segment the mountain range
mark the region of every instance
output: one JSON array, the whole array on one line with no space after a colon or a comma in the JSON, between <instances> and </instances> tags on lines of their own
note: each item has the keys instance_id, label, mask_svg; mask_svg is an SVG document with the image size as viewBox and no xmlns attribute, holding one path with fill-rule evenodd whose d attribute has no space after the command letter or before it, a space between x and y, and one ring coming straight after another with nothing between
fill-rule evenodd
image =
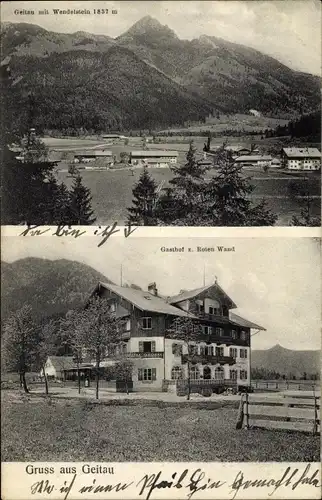
<instances>
[{"instance_id":1,"label":"mountain range","mask_svg":"<svg viewBox=\"0 0 322 500\"><path fill-rule=\"evenodd\" d=\"M33 90L36 106L34 125L44 129L86 128L96 130L146 129L182 124L191 121L204 121L207 116L220 113L248 112L251 108L274 116L296 115L318 109L320 102L320 82L318 77L292 70L275 59L256 50L215 37L204 35L190 41L179 39L173 30L160 24L156 19L146 16L133 25L128 31L114 39L108 36L79 32L71 34L54 33L35 25L24 23L3 23L1 37L2 57L10 57L11 72L17 77L22 77L15 87L13 99L17 102L16 109L17 116L23 117L23 97Z\"/></svg>"},{"instance_id":2,"label":"mountain range","mask_svg":"<svg viewBox=\"0 0 322 500\"><path fill-rule=\"evenodd\" d=\"M320 373L320 361L321 353L317 350L295 350L287 349L279 345L278 345L266 350L252 350L251 357L251 364L253 368L263 369L269 371L274 371L287 376L290 374L300 377L305 373L309 374Z\"/></svg>"},{"instance_id":3,"label":"mountain range","mask_svg":"<svg viewBox=\"0 0 322 500\"><path fill-rule=\"evenodd\" d=\"M99 280L112 283L108 278L87 265L74 261L64 259L54 260L35 258L25 258L11 263L1 262L2 280L1 294L2 318L3 323L12 314L19 309L27 302L32 306L36 320L47 322L51 318L61 317L69 310L81 306L85 301ZM301 377L303 373L314 373L320 371L320 352L311 350L303 351L289 350L278 345L266 350L253 350L251 356L252 368L261 368L287 375L291 373ZM139 288L135 285L131 284L127 286Z\"/></svg>"}]
</instances>

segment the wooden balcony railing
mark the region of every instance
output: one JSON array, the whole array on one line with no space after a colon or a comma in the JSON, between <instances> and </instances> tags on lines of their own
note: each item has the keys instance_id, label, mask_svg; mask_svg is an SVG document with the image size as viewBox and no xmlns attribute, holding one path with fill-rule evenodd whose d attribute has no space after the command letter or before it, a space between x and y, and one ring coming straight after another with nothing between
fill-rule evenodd
<instances>
[{"instance_id":1,"label":"wooden balcony railing","mask_svg":"<svg viewBox=\"0 0 322 500\"><path fill-rule=\"evenodd\" d=\"M201 363L202 364L219 364L223 365L226 364L232 365L236 363L236 359L230 356L226 356L195 354L186 354L182 355L182 363L184 364L188 362L188 361L193 364Z\"/></svg>"},{"instance_id":2,"label":"wooden balcony railing","mask_svg":"<svg viewBox=\"0 0 322 500\"><path fill-rule=\"evenodd\" d=\"M127 357L136 358L163 358L163 352L132 352L126 354Z\"/></svg>"}]
</instances>

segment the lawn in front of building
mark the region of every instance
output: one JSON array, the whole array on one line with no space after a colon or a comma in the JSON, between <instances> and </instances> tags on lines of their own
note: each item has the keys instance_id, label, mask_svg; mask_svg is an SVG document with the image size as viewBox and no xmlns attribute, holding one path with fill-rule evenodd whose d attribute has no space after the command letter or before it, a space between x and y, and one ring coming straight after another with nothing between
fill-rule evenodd
<instances>
[{"instance_id":1,"label":"lawn in front of building","mask_svg":"<svg viewBox=\"0 0 322 500\"><path fill-rule=\"evenodd\" d=\"M130 461L257 461L319 461L320 437L307 434L265 430L235 430L238 409L230 406L213 409L205 403L201 409L190 405L171 405L141 401L118 404L97 404L82 400L72 400L34 397L26 398L18 392L4 390L2 394L2 461L93 461L97 462Z\"/></svg>"}]
</instances>

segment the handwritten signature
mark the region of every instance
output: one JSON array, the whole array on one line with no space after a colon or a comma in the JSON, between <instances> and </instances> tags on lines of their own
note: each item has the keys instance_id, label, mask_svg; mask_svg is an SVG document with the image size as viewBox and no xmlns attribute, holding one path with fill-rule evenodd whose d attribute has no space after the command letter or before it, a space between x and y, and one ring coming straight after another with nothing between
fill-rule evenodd
<instances>
[{"instance_id":1,"label":"handwritten signature","mask_svg":"<svg viewBox=\"0 0 322 500\"><path fill-rule=\"evenodd\" d=\"M18 236L40 236L46 233L51 233L52 236L63 237L67 236L76 239L84 235L85 234L89 233L89 230L83 230L74 228L68 225L58 225L54 231L50 228L45 228L40 225L33 225L27 224L27 226ZM112 235L121 231L121 229L117 229L118 223L114 222L112 225L108 225L102 229L100 225L93 233L96 236L101 237L101 241L99 242L98 247L101 247ZM123 233L125 238L127 238L138 228L128 223L123 229Z\"/></svg>"},{"instance_id":2,"label":"handwritten signature","mask_svg":"<svg viewBox=\"0 0 322 500\"><path fill-rule=\"evenodd\" d=\"M187 490L185 496L190 500L197 493L201 491L217 489L221 488L226 484L230 489L230 495L234 500L240 491L255 488L269 488L273 490L268 493L268 496L272 496L281 486L288 487L294 490L301 485L306 485L320 488L319 477L319 469L312 470L311 464L307 464L302 473L299 468L295 468L287 467L280 478L266 478L246 479L243 470L238 472L231 484L220 480L207 477L204 471L201 468L195 469L191 474L187 468L181 473L176 472L172 473L171 477L167 477L160 471L151 475L145 474L135 485L133 481L102 485L98 484L96 478L92 479L92 485L81 485L77 492L83 494L87 493L122 492L132 486L138 490L138 495L146 500L150 500L155 490L168 489L179 489L183 488ZM77 475L76 472L69 484L66 480L61 488L57 488L47 480L42 480L35 483L31 486L31 494L45 494L49 495L56 490L65 495L63 500L67 499L74 486Z\"/></svg>"}]
</instances>

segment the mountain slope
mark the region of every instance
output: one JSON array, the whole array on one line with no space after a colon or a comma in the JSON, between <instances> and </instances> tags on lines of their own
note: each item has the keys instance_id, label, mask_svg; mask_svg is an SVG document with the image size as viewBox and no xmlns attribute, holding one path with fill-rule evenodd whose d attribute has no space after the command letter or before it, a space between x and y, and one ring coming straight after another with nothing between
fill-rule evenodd
<instances>
[{"instance_id":1,"label":"mountain slope","mask_svg":"<svg viewBox=\"0 0 322 500\"><path fill-rule=\"evenodd\" d=\"M53 260L33 258L26 258L11 263L1 262L2 273L1 302L2 322L10 315L27 303L32 306L36 319L45 319L50 317L63 315L69 310L80 306L88 296L99 280L110 282L105 276L86 265L78 262L66 260Z\"/></svg>"},{"instance_id":2,"label":"mountain slope","mask_svg":"<svg viewBox=\"0 0 322 500\"><path fill-rule=\"evenodd\" d=\"M24 97L32 90L35 94L37 113L34 125L43 129L77 129L81 127L94 130L153 128L174 125L182 125L188 121L202 121L216 110L225 113L247 112L252 109L280 117L288 117L314 111L320 106L320 82L318 77L294 71L273 58L247 47L229 42L216 37L205 35L191 41L179 39L173 30L159 23L156 19L146 16L114 40L107 36L79 32L68 34L50 32L38 26L25 23L4 23L1 38L3 56L11 56L12 73L23 77L16 90ZM17 99L16 119L21 120L25 107Z\"/></svg>"},{"instance_id":3,"label":"mountain slope","mask_svg":"<svg viewBox=\"0 0 322 500\"><path fill-rule=\"evenodd\" d=\"M81 50L71 52L55 53L41 59L30 56L11 57L11 69L14 74L25 74L24 78L17 84L23 94L34 88L36 104L35 125L41 129L59 129L63 127L79 128L84 126L95 130L133 128L152 128L157 125L182 124L187 120L199 120L213 109L200 98L192 96L182 87L156 69L149 67L131 51L122 47L114 46L104 53Z\"/></svg>"},{"instance_id":4,"label":"mountain slope","mask_svg":"<svg viewBox=\"0 0 322 500\"><path fill-rule=\"evenodd\" d=\"M284 348L279 345L278 345L266 350L252 350L251 359L252 368L261 368L272 371L276 371L282 375L286 375L293 374L298 377L303 376L303 372L308 374L320 372L320 352L312 350L302 351L291 350Z\"/></svg>"}]
</instances>

